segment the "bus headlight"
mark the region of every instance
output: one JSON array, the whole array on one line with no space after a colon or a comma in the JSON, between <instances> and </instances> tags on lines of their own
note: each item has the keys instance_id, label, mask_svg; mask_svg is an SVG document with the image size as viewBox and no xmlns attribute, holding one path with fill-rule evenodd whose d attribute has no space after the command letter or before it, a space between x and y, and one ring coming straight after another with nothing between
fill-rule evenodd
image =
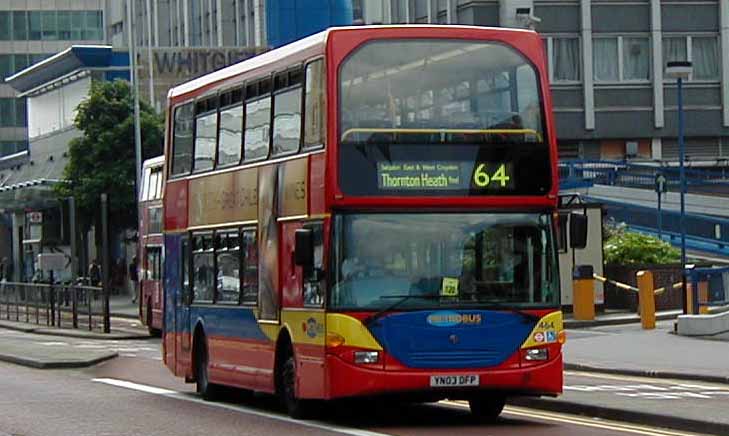
<instances>
[{"instance_id":1,"label":"bus headlight","mask_svg":"<svg viewBox=\"0 0 729 436\"><path fill-rule=\"evenodd\" d=\"M379 362L379 351L356 351L354 354L354 360L356 364L374 364Z\"/></svg>"},{"instance_id":2,"label":"bus headlight","mask_svg":"<svg viewBox=\"0 0 729 436\"><path fill-rule=\"evenodd\" d=\"M534 348L526 350L524 357L526 361L543 361L548 360L549 356L547 348Z\"/></svg>"}]
</instances>

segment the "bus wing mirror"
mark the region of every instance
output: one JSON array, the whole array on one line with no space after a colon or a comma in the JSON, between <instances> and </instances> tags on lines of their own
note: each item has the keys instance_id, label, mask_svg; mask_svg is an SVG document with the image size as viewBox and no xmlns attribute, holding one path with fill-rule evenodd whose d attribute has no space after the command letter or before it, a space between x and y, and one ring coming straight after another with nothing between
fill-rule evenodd
<instances>
[{"instance_id":1,"label":"bus wing mirror","mask_svg":"<svg viewBox=\"0 0 729 436\"><path fill-rule=\"evenodd\" d=\"M295 264L302 267L304 270L304 274L307 275L313 267L314 260L313 239L313 233L311 229L298 229L295 233Z\"/></svg>"},{"instance_id":2,"label":"bus wing mirror","mask_svg":"<svg viewBox=\"0 0 729 436\"><path fill-rule=\"evenodd\" d=\"M571 213L569 222L570 242L570 248L584 249L587 243L588 223L587 215Z\"/></svg>"}]
</instances>

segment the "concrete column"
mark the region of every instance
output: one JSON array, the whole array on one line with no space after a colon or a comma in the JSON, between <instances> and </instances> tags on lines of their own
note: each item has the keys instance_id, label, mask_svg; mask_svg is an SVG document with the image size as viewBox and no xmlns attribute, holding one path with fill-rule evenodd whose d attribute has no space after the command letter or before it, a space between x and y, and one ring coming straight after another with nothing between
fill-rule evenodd
<instances>
[{"instance_id":1,"label":"concrete column","mask_svg":"<svg viewBox=\"0 0 729 436\"><path fill-rule=\"evenodd\" d=\"M446 20L448 24L456 24L458 19L457 14L457 0L446 0L446 8L447 6L446 15Z\"/></svg>"},{"instance_id":2,"label":"concrete column","mask_svg":"<svg viewBox=\"0 0 729 436\"><path fill-rule=\"evenodd\" d=\"M241 40L241 13L240 0L235 0L234 4L235 22L234 20L235 26L235 42L236 46L240 46L242 41Z\"/></svg>"},{"instance_id":3,"label":"concrete column","mask_svg":"<svg viewBox=\"0 0 729 436\"><path fill-rule=\"evenodd\" d=\"M217 20L217 41L218 39L217 45L222 48L223 44L223 11L222 0L216 0L217 4L216 3L217 12L216 16Z\"/></svg>"},{"instance_id":4,"label":"concrete column","mask_svg":"<svg viewBox=\"0 0 729 436\"><path fill-rule=\"evenodd\" d=\"M190 45L190 17L189 0L183 0L183 14L184 30L183 34L184 46L189 47Z\"/></svg>"},{"instance_id":5,"label":"concrete column","mask_svg":"<svg viewBox=\"0 0 729 436\"><path fill-rule=\"evenodd\" d=\"M265 5L263 0L253 0L254 28L254 41L256 47L263 47L267 45L266 28L266 18Z\"/></svg>"},{"instance_id":6,"label":"concrete column","mask_svg":"<svg viewBox=\"0 0 729 436\"><path fill-rule=\"evenodd\" d=\"M651 143L651 159L655 160L659 160L662 159L662 139L660 138L652 138Z\"/></svg>"},{"instance_id":7,"label":"concrete column","mask_svg":"<svg viewBox=\"0 0 729 436\"><path fill-rule=\"evenodd\" d=\"M438 4L439 0L427 0L428 16L428 23L433 24L437 24L438 22Z\"/></svg>"},{"instance_id":8,"label":"concrete column","mask_svg":"<svg viewBox=\"0 0 729 436\"><path fill-rule=\"evenodd\" d=\"M653 58L653 93L654 115L654 128L660 128L664 127L664 106L663 75L664 65L662 53L662 36L661 13L661 4L660 0L651 0L651 26Z\"/></svg>"},{"instance_id":9,"label":"concrete column","mask_svg":"<svg viewBox=\"0 0 729 436\"><path fill-rule=\"evenodd\" d=\"M12 281L20 281L22 274L23 255L22 242L23 242L20 237L21 229L23 229L25 224L25 214L22 212L13 212L12 219L12 246L13 270Z\"/></svg>"},{"instance_id":10,"label":"concrete column","mask_svg":"<svg viewBox=\"0 0 729 436\"><path fill-rule=\"evenodd\" d=\"M729 52L729 0L719 0L719 7L720 25L721 29L720 33L721 37L720 53L722 53L722 87L723 119L723 124L725 127L729 127L729 55L727 55Z\"/></svg>"},{"instance_id":11,"label":"concrete column","mask_svg":"<svg viewBox=\"0 0 729 436\"><path fill-rule=\"evenodd\" d=\"M595 126L594 97L593 66L593 53L592 40L591 17L591 4L590 0L581 0L581 32L583 47L582 58L583 56L584 90L584 104L585 126L585 130L594 130Z\"/></svg>"}]
</instances>

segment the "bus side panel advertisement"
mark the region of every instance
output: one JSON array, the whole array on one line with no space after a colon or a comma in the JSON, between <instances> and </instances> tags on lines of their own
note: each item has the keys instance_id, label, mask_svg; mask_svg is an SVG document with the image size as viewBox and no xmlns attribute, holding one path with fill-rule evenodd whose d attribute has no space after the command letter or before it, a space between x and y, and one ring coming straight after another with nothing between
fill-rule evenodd
<instances>
[{"instance_id":1,"label":"bus side panel advertisement","mask_svg":"<svg viewBox=\"0 0 729 436\"><path fill-rule=\"evenodd\" d=\"M278 223L277 219L278 201L278 169L276 165L261 167L258 173L259 193L258 221L259 227L259 301L260 319L269 320L279 320L279 297L278 293L279 285L278 256Z\"/></svg>"},{"instance_id":2,"label":"bus side panel advertisement","mask_svg":"<svg viewBox=\"0 0 729 436\"><path fill-rule=\"evenodd\" d=\"M256 189L257 179L257 169L253 168L239 171L230 172L190 180L190 192L189 223L191 227L245 221L253 221L257 219L257 205L258 201Z\"/></svg>"},{"instance_id":3,"label":"bus side panel advertisement","mask_svg":"<svg viewBox=\"0 0 729 436\"><path fill-rule=\"evenodd\" d=\"M308 192L307 179L307 161L305 158L286 162L279 165L279 191L278 195L281 200L279 203L279 217L285 217L298 216L307 214L307 204L306 200Z\"/></svg>"}]
</instances>

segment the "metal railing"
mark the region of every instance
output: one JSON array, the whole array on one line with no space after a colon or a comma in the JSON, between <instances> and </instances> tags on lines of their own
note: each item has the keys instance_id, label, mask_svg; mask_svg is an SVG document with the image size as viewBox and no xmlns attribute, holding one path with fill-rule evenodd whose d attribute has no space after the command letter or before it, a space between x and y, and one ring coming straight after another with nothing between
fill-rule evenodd
<instances>
[{"instance_id":1,"label":"metal railing","mask_svg":"<svg viewBox=\"0 0 729 436\"><path fill-rule=\"evenodd\" d=\"M4 320L67 328L77 328L81 325L91 331L98 330L108 333L110 324L109 313L108 295L102 287L82 285L78 283L66 284L4 282L0 284L0 319Z\"/></svg>"},{"instance_id":2,"label":"metal railing","mask_svg":"<svg viewBox=\"0 0 729 436\"><path fill-rule=\"evenodd\" d=\"M722 267L718 268L687 268L687 279L692 285L692 290L693 296L692 301L694 305L694 313L700 313L700 307L705 306L725 306L729 305L729 267ZM704 286L700 285L705 282Z\"/></svg>"},{"instance_id":3,"label":"metal railing","mask_svg":"<svg viewBox=\"0 0 729 436\"><path fill-rule=\"evenodd\" d=\"M635 163L624 161L592 160L563 160L558 163L560 184L566 186L586 182L603 185L641 188L654 190L656 181L656 175L660 173L665 177L665 186L668 191L680 191L680 182L679 171L677 167ZM718 190L725 194L729 191L729 174L725 168L721 167L714 170L692 169L686 169L687 188L692 192L699 192L714 193Z\"/></svg>"}]
</instances>

